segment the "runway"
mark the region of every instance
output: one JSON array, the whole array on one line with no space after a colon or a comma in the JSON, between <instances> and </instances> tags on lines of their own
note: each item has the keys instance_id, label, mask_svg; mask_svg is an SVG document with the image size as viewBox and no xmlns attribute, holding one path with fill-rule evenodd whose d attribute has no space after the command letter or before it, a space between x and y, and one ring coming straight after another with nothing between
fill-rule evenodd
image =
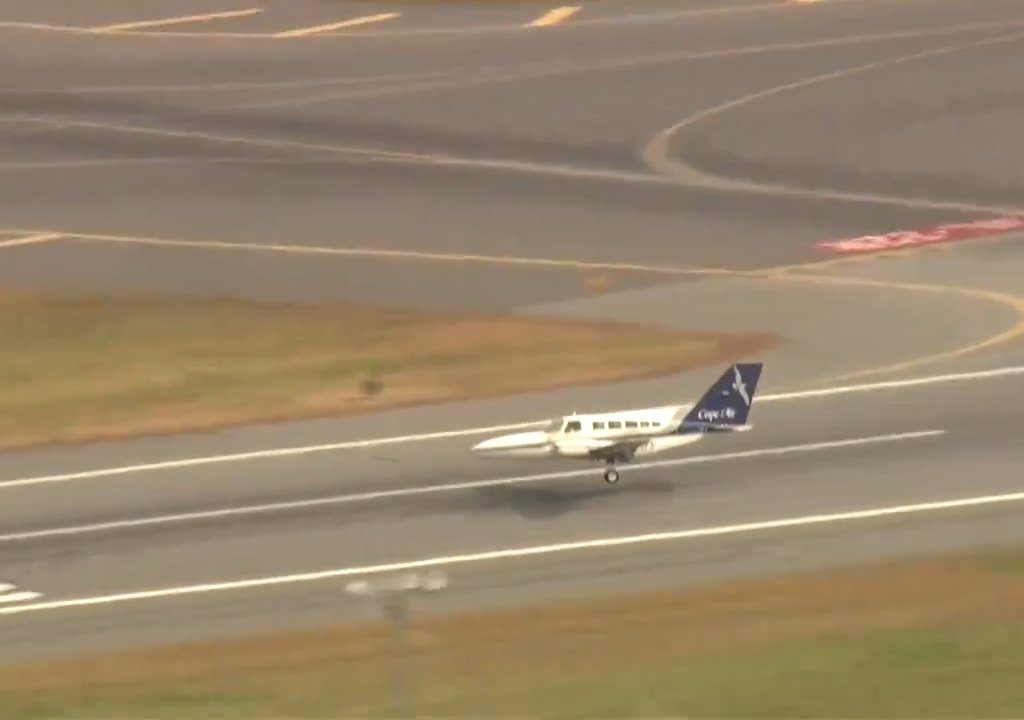
<instances>
[{"instance_id":1,"label":"runway","mask_svg":"<svg viewBox=\"0 0 1024 720\"><path fill-rule=\"evenodd\" d=\"M452 586L426 608L444 613L1021 542L1024 292L1021 232L858 260L814 249L822 241L1024 214L1018 132L1023 106L1011 78L1022 75L1024 25L1015 2L837 0L809 3L593 2L548 18L554 7L423 5L344 3L166 3L165 16L123 17L71 3L49 3L32 15L20 3L0 2L0 52L11 58L0 83L0 281L3 287L81 293L152 292L292 301L346 299L420 307L596 317L688 328L775 331L786 341L769 355L750 434L704 440L693 449L623 469L620 487L605 487L597 465L483 461L467 451L478 438L563 413L694 400L719 368L657 380L377 413L0 455L0 579L40 596L0 605L0 662L295 627L364 616L365 608L342 592L349 578L418 564L448 570Z\"/></svg>"}]
</instances>

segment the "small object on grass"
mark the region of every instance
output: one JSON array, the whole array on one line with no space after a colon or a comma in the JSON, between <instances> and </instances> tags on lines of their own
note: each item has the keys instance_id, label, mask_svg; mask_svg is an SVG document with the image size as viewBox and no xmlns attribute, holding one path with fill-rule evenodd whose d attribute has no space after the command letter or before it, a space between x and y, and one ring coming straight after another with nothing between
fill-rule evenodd
<instances>
[{"instance_id":1,"label":"small object on grass","mask_svg":"<svg viewBox=\"0 0 1024 720\"><path fill-rule=\"evenodd\" d=\"M382 380L376 377L366 377L360 383L360 388L364 396L369 397L373 397L380 394L383 390L384 385Z\"/></svg>"}]
</instances>

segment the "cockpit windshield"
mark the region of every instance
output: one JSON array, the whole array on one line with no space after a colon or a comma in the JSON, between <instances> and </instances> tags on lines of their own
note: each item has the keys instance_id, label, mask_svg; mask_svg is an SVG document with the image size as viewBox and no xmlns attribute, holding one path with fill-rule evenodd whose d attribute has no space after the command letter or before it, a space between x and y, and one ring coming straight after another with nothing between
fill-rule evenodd
<instances>
[{"instance_id":1,"label":"cockpit windshield","mask_svg":"<svg viewBox=\"0 0 1024 720\"><path fill-rule=\"evenodd\" d=\"M570 417L561 417L550 421L545 429L545 432L552 433L559 433L557 432L567 433L580 432L582 429L582 422L578 419Z\"/></svg>"}]
</instances>

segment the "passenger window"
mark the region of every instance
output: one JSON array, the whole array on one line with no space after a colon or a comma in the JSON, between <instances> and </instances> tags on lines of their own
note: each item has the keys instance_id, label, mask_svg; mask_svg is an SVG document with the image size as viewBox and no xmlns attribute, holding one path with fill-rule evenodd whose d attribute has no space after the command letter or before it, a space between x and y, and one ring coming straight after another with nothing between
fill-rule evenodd
<instances>
[{"instance_id":1,"label":"passenger window","mask_svg":"<svg viewBox=\"0 0 1024 720\"><path fill-rule=\"evenodd\" d=\"M621 427L621 423L617 421L610 421L608 424L609 429L618 429Z\"/></svg>"},{"instance_id":2,"label":"passenger window","mask_svg":"<svg viewBox=\"0 0 1024 720\"><path fill-rule=\"evenodd\" d=\"M650 423L647 421L641 421L640 425L645 428L650 426Z\"/></svg>"},{"instance_id":3,"label":"passenger window","mask_svg":"<svg viewBox=\"0 0 1024 720\"><path fill-rule=\"evenodd\" d=\"M638 425L636 421L626 421L625 423L625 427L628 428L634 428L638 427Z\"/></svg>"},{"instance_id":4,"label":"passenger window","mask_svg":"<svg viewBox=\"0 0 1024 720\"><path fill-rule=\"evenodd\" d=\"M599 430L604 429L606 423L602 422L594 422L593 425L593 429L595 430Z\"/></svg>"}]
</instances>

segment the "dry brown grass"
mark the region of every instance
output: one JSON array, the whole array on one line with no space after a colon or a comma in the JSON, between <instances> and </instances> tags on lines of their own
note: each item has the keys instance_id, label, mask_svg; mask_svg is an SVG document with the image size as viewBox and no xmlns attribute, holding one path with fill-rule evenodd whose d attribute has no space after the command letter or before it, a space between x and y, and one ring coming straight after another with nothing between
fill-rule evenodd
<instances>
[{"instance_id":1,"label":"dry brown grass","mask_svg":"<svg viewBox=\"0 0 1024 720\"><path fill-rule=\"evenodd\" d=\"M806 576L737 583L717 588L667 592L415 622L413 641L430 699L442 705L485 683L549 683L563 674L599 677L663 663L703 663L702 658L742 657L763 649L830 638L852 642L881 633L940 627L972 627L1020 621L1024 598L1024 574L1004 571L988 558L963 557L899 563ZM366 678L386 676L390 651L384 626L372 624L319 629L315 631L124 653L0 670L0 691L23 693L51 692L129 698L134 702L149 695L167 696L168 688L187 687L225 697L257 689L279 699L296 693L296 687L317 689L342 707L378 708L380 688Z\"/></svg>"},{"instance_id":2,"label":"dry brown grass","mask_svg":"<svg viewBox=\"0 0 1024 720\"><path fill-rule=\"evenodd\" d=\"M677 331L603 323L501 316L443 315L349 305L262 305L235 301L158 298L94 298L77 300L8 294L0 298L0 448L21 447L42 442L70 442L211 428L242 423L340 414L674 373L759 352L776 342L770 335ZM366 381L380 380L383 392L367 394Z\"/></svg>"}]
</instances>

